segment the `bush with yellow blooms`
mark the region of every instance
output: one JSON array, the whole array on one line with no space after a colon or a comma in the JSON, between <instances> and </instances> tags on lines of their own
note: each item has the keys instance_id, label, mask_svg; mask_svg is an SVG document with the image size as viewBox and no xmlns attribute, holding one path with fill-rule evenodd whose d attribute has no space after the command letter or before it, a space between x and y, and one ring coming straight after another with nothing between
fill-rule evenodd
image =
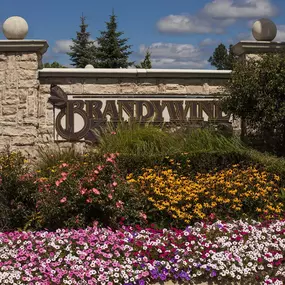
<instances>
[{"instance_id":1,"label":"bush with yellow blooms","mask_svg":"<svg viewBox=\"0 0 285 285\"><path fill-rule=\"evenodd\" d=\"M198 173L192 178L181 175L173 169L159 166L150 169L145 169L143 174L135 178L130 175L127 177L130 183L137 184L148 200L157 211L162 212L169 217L174 225L182 224L188 224L192 222L201 220L222 219L220 220L232 219L249 218L258 219L262 218L267 219L284 217L285 208L284 201L281 194L284 190L281 185L280 177L255 166L243 166L235 164L228 168L214 172L202 173Z\"/></svg>"}]
</instances>

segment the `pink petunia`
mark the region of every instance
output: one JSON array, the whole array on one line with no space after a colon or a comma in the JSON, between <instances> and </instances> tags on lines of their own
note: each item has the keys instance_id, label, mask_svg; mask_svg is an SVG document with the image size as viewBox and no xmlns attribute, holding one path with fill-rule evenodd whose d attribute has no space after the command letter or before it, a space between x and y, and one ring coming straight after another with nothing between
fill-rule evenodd
<instances>
[{"instance_id":1,"label":"pink petunia","mask_svg":"<svg viewBox=\"0 0 285 285\"><path fill-rule=\"evenodd\" d=\"M60 179L55 182L55 183L57 187L62 183L62 180Z\"/></svg>"},{"instance_id":2,"label":"pink petunia","mask_svg":"<svg viewBox=\"0 0 285 285\"><path fill-rule=\"evenodd\" d=\"M92 188L93 193L99 195L100 195L100 191L98 189L94 188Z\"/></svg>"},{"instance_id":3,"label":"pink petunia","mask_svg":"<svg viewBox=\"0 0 285 285\"><path fill-rule=\"evenodd\" d=\"M67 200L66 196L65 198L64 196L60 201L60 203L65 203Z\"/></svg>"},{"instance_id":4,"label":"pink petunia","mask_svg":"<svg viewBox=\"0 0 285 285\"><path fill-rule=\"evenodd\" d=\"M92 203L93 199L92 201L92 198L89 198L87 199L86 200L87 203Z\"/></svg>"},{"instance_id":5,"label":"pink petunia","mask_svg":"<svg viewBox=\"0 0 285 285\"><path fill-rule=\"evenodd\" d=\"M116 207L119 208L123 208L124 203L120 200L117 202L116 203Z\"/></svg>"}]
</instances>

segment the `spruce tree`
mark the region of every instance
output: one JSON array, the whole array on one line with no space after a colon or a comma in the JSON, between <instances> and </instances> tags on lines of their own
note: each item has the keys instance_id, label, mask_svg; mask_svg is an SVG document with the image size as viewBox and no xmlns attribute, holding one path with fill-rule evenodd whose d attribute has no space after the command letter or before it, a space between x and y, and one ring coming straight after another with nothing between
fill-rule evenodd
<instances>
[{"instance_id":1,"label":"spruce tree","mask_svg":"<svg viewBox=\"0 0 285 285\"><path fill-rule=\"evenodd\" d=\"M233 49L233 45L230 45L229 47L228 62L228 69L232 70L233 68L234 70L234 65L237 61L238 60L238 56L234 54Z\"/></svg>"},{"instance_id":2,"label":"spruce tree","mask_svg":"<svg viewBox=\"0 0 285 285\"><path fill-rule=\"evenodd\" d=\"M232 45L229 46L229 49L227 49L225 45L221 43L215 50L213 54L209 59L208 62L210 62L212 66L214 66L219 70L232 70L233 68L233 66L237 58L233 53L232 49Z\"/></svg>"},{"instance_id":3,"label":"spruce tree","mask_svg":"<svg viewBox=\"0 0 285 285\"><path fill-rule=\"evenodd\" d=\"M82 16L81 19L80 32L75 32L78 34L77 35L76 39L72 39L73 43L73 44L70 48L71 52L66 53L69 55L72 62L72 65L77 67L78 68L83 68L88 64L92 64L95 68L96 64L96 48L94 44L94 41L89 40L90 34L90 33L86 31L88 26L85 22L86 18L86 17Z\"/></svg>"},{"instance_id":4,"label":"spruce tree","mask_svg":"<svg viewBox=\"0 0 285 285\"><path fill-rule=\"evenodd\" d=\"M101 36L97 38L98 44L97 52L96 57L98 61L98 67L105 68L127 68L135 63L129 61L129 57L132 53L130 50L131 46L127 44L128 38L119 38L125 33L117 31L117 22L116 17L114 11L110 17L110 21L106 23L106 31L100 31Z\"/></svg>"},{"instance_id":5,"label":"spruce tree","mask_svg":"<svg viewBox=\"0 0 285 285\"><path fill-rule=\"evenodd\" d=\"M150 54L149 48L146 52L144 60L138 65L136 65L136 68L138 68L151 69L152 67L151 56L151 52Z\"/></svg>"}]
</instances>

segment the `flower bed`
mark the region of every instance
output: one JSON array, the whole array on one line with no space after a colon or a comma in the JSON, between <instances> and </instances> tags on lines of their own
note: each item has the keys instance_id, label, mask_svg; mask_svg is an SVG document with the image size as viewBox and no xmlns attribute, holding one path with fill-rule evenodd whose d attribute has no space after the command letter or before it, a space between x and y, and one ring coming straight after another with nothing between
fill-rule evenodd
<instances>
[{"instance_id":1,"label":"flower bed","mask_svg":"<svg viewBox=\"0 0 285 285\"><path fill-rule=\"evenodd\" d=\"M221 170L204 173L197 173L192 177L181 175L179 172L168 167L157 166L154 168L145 169L143 174L136 178L131 173L127 178L130 184L137 184L140 190L144 193L154 209L161 215L165 217L170 217L171 222L179 227L181 224L188 225L194 221L209 220L221 220L246 218L259 219L282 219L285 213L284 198L281 194L284 192L280 177L274 173L270 173L255 165L245 166L236 164ZM192 167L190 163L188 167Z\"/></svg>"},{"instance_id":2,"label":"flower bed","mask_svg":"<svg viewBox=\"0 0 285 285\"><path fill-rule=\"evenodd\" d=\"M160 230L152 228L130 227L123 226L121 230L114 231L109 228L92 227L76 230L61 229L54 232L14 232L0 233L0 284L126 284L152 284L169 280L187 283L201 279L215 281L224 280L224 285L236 280L242 284L247 281L257 284L285 284L285 220L264 223L236 221L231 223L223 223L219 221L211 225L200 223L182 230L174 229L164 229Z\"/></svg>"}]
</instances>

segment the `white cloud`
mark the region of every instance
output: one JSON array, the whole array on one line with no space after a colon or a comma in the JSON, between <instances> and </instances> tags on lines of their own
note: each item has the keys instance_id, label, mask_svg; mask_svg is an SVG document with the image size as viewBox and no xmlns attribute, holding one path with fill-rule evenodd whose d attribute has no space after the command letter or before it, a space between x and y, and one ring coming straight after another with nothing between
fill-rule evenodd
<instances>
[{"instance_id":1,"label":"white cloud","mask_svg":"<svg viewBox=\"0 0 285 285\"><path fill-rule=\"evenodd\" d=\"M170 15L162 19L161 18L157 24L158 29L160 32L175 33L195 33L202 34L213 33L222 33L223 29L220 27L214 27L210 21L206 21L205 19L195 16L187 15Z\"/></svg>"},{"instance_id":2,"label":"white cloud","mask_svg":"<svg viewBox=\"0 0 285 285\"><path fill-rule=\"evenodd\" d=\"M196 34L194 33L203 34L214 33L219 34L224 33L226 28L235 23L239 19L247 18L248 19L257 19L263 17L271 17L277 14L277 9L271 2L271 0L213 0L204 6L197 14L193 15L184 14L176 15L169 15L159 20L157 24L158 30L165 33L189 33Z\"/></svg>"},{"instance_id":3,"label":"white cloud","mask_svg":"<svg viewBox=\"0 0 285 285\"><path fill-rule=\"evenodd\" d=\"M218 19L233 19L248 18L271 17L277 15L277 8L272 4L270 0L214 0L210 3L206 4L202 11L202 12L211 17Z\"/></svg>"},{"instance_id":4,"label":"white cloud","mask_svg":"<svg viewBox=\"0 0 285 285\"><path fill-rule=\"evenodd\" d=\"M204 47L205 46L210 46L215 45L219 42L216 40L214 40L210 38L205 38L205 39L201 41L199 45Z\"/></svg>"},{"instance_id":5,"label":"white cloud","mask_svg":"<svg viewBox=\"0 0 285 285\"><path fill-rule=\"evenodd\" d=\"M200 50L196 47L190 44L181 44L169 43L165 43L157 42L159 43L154 43L149 47L142 45L140 47L140 54L144 55L146 51L148 48L151 53L152 57L158 57L165 58L163 57L180 58L193 58L193 59L198 57L201 55Z\"/></svg>"},{"instance_id":6,"label":"white cloud","mask_svg":"<svg viewBox=\"0 0 285 285\"><path fill-rule=\"evenodd\" d=\"M154 68L205 68L208 62L204 60L205 57L201 50L193 45L189 44L162 43L154 43L148 47L141 44L139 52L141 56L144 56L147 49L150 51L152 64Z\"/></svg>"},{"instance_id":7,"label":"white cloud","mask_svg":"<svg viewBox=\"0 0 285 285\"><path fill-rule=\"evenodd\" d=\"M70 51L70 45L74 44L73 43L72 40L57 40L54 47L53 46L53 51L56 53L66 53Z\"/></svg>"}]
</instances>

